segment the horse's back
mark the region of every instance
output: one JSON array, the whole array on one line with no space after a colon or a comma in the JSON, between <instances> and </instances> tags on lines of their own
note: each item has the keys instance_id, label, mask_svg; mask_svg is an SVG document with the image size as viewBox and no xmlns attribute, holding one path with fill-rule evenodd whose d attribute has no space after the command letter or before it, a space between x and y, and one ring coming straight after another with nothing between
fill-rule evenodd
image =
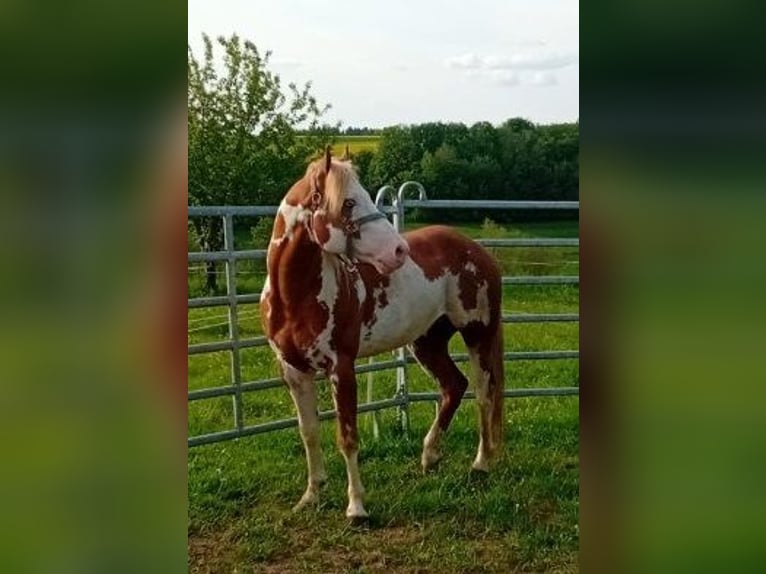
<instances>
[{"instance_id":1,"label":"horse's back","mask_svg":"<svg viewBox=\"0 0 766 574\"><path fill-rule=\"evenodd\" d=\"M440 225L432 225L408 232L403 234L410 247L410 256L424 271L427 275L438 276L446 269L454 275L458 275L466 271L480 274L486 281L499 283L501 279L501 274L498 264L485 248L475 241L451 227Z\"/></svg>"}]
</instances>

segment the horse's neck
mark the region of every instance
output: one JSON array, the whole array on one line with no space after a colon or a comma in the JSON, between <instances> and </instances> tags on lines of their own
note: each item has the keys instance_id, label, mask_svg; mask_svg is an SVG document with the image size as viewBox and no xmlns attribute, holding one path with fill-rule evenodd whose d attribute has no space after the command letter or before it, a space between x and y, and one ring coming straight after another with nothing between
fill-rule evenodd
<instances>
[{"instance_id":1,"label":"horse's neck","mask_svg":"<svg viewBox=\"0 0 766 574\"><path fill-rule=\"evenodd\" d=\"M323 277L324 257L321 248L310 239L309 233L304 224L299 222L290 230L289 237L277 238L270 244L268 252L268 272L271 292L281 301L285 312L290 315L300 312L301 308L307 297L316 297L321 287Z\"/></svg>"}]
</instances>

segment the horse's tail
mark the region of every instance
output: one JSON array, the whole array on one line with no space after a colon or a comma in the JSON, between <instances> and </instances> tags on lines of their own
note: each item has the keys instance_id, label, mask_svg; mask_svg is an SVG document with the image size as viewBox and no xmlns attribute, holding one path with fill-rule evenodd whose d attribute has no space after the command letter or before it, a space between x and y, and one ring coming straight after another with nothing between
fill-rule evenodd
<instances>
[{"instance_id":1,"label":"horse's tail","mask_svg":"<svg viewBox=\"0 0 766 574\"><path fill-rule=\"evenodd\" d=\"M496 332L492 336L490 348L490 373L489 390L491 405L491 432L492 444L491 448L493 452L498 452L503 443L504 403L505 380L504 375L504 346L502 317L498 316Z\"/></svg>"}]
</instances>

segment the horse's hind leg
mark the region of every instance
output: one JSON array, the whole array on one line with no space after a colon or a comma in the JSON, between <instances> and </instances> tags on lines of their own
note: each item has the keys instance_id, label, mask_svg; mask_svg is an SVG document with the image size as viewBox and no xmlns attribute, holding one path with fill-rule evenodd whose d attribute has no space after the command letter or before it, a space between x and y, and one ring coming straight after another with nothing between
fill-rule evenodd
<instances>
[{"instance_id":1,"label":"horse's hind leg","mask_svg":"<svg viewBox=\"0 0 766 574\"><path fill-rule=\"evenodd\" d=\"M287 364L283 364L283 373L284 379L288 386L297 411L300 431L305 447L308 469L308 486L303 496L293 509L297 511L308 505L316 504L318 500L319 488L327 479L321 452L316 387L313 375L300 372Z\"/></svg>"},{"instance_id":2,"label":"horse's hind leg","mask_svg":"<svg viewBox=\"0 0 766 574\"><path fill-rule=\"evenodd\" d=\"M412 346L412 351L419 362L440 384L442 397L438 413L424 440L421 462L424 470L428 470L438 462L441 456L438 446L442 432L446 431L460 403L468 384L467 379L449 356L448 343L456 329L445 316L441 316L431 327L426 334L415 340Z\"/></svg>"},{"instance_id":3,"label":"horse's hind leg","mask_svg":"<svg viewBox=\"0 0 766 574\"><path fill-rule=\"evenodd\" d=\"M474 386L479 413L479 422L480 438L476 457L472 465L473 469L486 472L489 470L489 461L497 452L502 442L504 381L502 323L496 329L481 328L477 337L475 332L466 329L462 333L468 347L472 382Z\"/></svg>"}]
</instances>

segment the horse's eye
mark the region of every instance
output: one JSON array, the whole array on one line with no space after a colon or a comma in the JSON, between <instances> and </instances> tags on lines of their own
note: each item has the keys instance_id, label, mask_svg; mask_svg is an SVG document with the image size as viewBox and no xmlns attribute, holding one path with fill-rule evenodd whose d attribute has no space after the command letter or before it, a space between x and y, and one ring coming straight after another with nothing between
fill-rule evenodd
<instances>
[{"instance_id":1,"label":"horse's eye","mask_svg":"<svg viewBox=\"0 0 766 574\"><path fill-rule=\"evenodd\" d=\"M344 202L344 207L350 209L354 207L356 202L352 199L346 199Z\"/></svg>"}]
</instances>

